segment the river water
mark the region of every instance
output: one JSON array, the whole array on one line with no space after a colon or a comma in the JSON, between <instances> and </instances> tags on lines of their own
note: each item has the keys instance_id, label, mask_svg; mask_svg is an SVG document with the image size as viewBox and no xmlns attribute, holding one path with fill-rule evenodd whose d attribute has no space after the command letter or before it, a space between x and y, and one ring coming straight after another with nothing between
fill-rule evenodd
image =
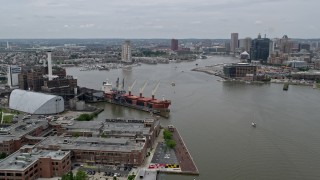
<instances>
[{"instance_id":1,"label":"river water","mask_svg":"<svg viewBox=\"0 0 320 180\"><path fill-rule=\"evenodd\" d=\"M153 89L160 80L160 85L156 94L157 99L164 97L172 101L170 118L160 120L163 126L173 124L180 132L200 172L200 177L169 175L160 175L160 180L189 180L232 179L316 179L320 179L320 115L318 111L320 106L320 91L304 86L290 86L288 91L282 91L282 85L276 84L267 84L259 85L222 82L216 81L221 78L203 73L190 71L197 63L199 67L225 62L237 62L232 57L215 56L204 60L198 60L193 62L150 65L144 65L136 67L130 72L119 69L108 71L81 71L77 68L68 68L66 73L78 77L78 85L96 89L100 89L103 81L107 78L114 83L117 77L124 78L126 85L130 85L133 81L138 80L132 92L137 95L141 86L148 80L148 84L144 91L145 96L150 96ZM97 118L102 119L114 117L133 117L138 118L149 117L148 113L109 104L102 103L98 104L106 109ZM251 127L252 120L258 124L256 128ZM172 86L171 82L175 82L176 86Z\"/></svg>"}]
</instances>

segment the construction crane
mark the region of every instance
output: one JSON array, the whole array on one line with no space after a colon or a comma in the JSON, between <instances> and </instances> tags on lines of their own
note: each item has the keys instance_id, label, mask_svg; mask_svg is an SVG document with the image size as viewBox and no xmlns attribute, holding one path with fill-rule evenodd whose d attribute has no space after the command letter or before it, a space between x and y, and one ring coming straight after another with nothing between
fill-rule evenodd
<instances>
[{"instance_id":1,"label":"construction crane","mask_svg":"<svg viewBox=\"0 0 320 180\"><path fill-rule=\"evenodd\" d=\"M142 97L143 90L144 90L148 82L149 81L146 81L143 86L144 87L140 88L140 97Z\"/></svg>"},{"instance_id":2,"label":"construction crane","mask_svg":"<svg viewBox=\"0 0 320 180\"><path fill-rule=\"evenodd\" d=\"M155 94L160 84L160 81L152 91L152 99L154 99Z\"/></svg>"},{"instance_id":3,"label":"construction crane","mask_svg":"<svg viewBox=\"0 0 320 180\"><path fill-rule=\"evenodd\" d=\"M134 86L136 82L136 79L132 84L132 85L128 87L129 95L130 97L131 95L131 93L132 89Z\"/></svg>"}]
</instances>

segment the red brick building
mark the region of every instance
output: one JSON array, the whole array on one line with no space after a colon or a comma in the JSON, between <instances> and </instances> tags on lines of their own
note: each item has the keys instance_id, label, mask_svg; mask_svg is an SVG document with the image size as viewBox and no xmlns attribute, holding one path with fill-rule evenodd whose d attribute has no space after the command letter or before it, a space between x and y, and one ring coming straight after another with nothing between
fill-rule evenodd
<instances>
[{"instance_id":1,"label":"red brick building","mask_svg":"<svg viewBox=\"0 0 320 180\"><path fill-rule=\"evenodd\" d=\"M60 177L71 170L71 166L70 151L60 151L42 150L38 150L33 147L35 146L24 146L18 151L9 156L1 161L0 166L0 180L33 180L39 178L45 178Z\"/></svg>"}]
</instances>

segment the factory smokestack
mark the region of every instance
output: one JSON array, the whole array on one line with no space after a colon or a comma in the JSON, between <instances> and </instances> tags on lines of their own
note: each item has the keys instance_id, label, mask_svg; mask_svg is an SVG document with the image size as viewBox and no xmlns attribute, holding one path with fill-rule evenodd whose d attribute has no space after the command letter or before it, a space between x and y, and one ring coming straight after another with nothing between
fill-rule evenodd
<instances>
[{"instance_id":1,"label":"factory smokestack","mask_svg":"<svg viewBox=\"0 0 320 180\"><path fill-rule=\"evenodd\" d=\"M48 69L48 73L49 81L51 81L53 77L52 72L52 64L51 55L51 51L47 51L47 57Z\"/></svg>"}]
</instances>

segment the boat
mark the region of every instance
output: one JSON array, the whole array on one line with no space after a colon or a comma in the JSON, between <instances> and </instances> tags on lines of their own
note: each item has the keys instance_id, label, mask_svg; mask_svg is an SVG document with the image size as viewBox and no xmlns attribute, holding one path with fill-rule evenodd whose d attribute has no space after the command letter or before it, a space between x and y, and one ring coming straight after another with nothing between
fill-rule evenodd
<instances>
[{"instance_id":1,"label":"boat","mask_svg":"<svg viewBox=\"0 0 320 180\"><path fill-rule=\"evenodd\" d=\"M143 86L140 90L140 94L137 96L132 94L131 91L136 81L128 88L128 94L124 89L124 78L121 86L119 82L119 77L116 82L116 87L113 87L111 83L107 80L108 81L103 82L102 89L104 93L104 98L106 102L132 108L148 112L151 114L153 114L168 118L169 116L170 111L169 106L171 105L171 101L169 100L164 99L164 97L160 100L155 98L155 93L159 86L159 82L152 92L152 97L144 97L142 94L143 90L146 86L147 82L145 82Z\"/></svg>"},{"instance_id":2,"label":"boat","mask_svg":"<svg viewBox=\"0 0 320 180\"><path fill-rule=\"evenodd\" d=\"M254 122L251 123L252 127L256 127L256 123Z\"/></svg>"},{"instance_id":3,"label":"boat","mask_svg":"<svg viewBox=\"0 0 320 180\"><path fill-rule=\"evenodd\" d=\"M283 87L283 90L286 91L287 91L289 87L289 83L285 83Z\"/></svg>"}]
</instances>

